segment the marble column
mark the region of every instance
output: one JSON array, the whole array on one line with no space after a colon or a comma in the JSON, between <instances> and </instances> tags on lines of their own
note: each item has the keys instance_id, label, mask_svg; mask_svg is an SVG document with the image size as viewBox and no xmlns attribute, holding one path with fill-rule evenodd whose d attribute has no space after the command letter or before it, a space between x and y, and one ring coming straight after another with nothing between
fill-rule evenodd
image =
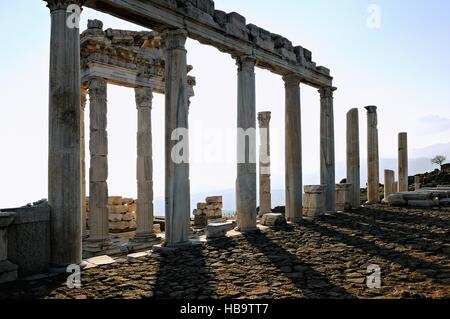
<instances>
[{"instance_id":1,"label":"marble column","mask_svg":"<svg viewBox=\"0 0 450 319\"><path fill-rule=\"evenodd\" d=\"M368 173L367 194L368 204L374 204L380 202L379 188L379 163L378 140L378 133L377 106L366 106L367 114L367 141Z\"/></svg>"},{"instance_id":2,"label":"marble column","mask_svg":"<svg viewBox=\"0 0 450 319\"><path fill-rule=\"evenodd\" d=\"M333 92L337 89L333 87L324 87L319 90L321 100L320 105L321 105L320 110L320 151L321 185L325 185L325 210L329 212L333 212L336 210L335 206L336 185L335 178L335 157L334 134L334 121L333 98Z\"/></svg>"},{"instance_id":3,"label":"marble column","mask_svg":"<svg viewBox=\"0 0 450 319\"><path fill-rule=\"evenodd\" d=\"M82 233L81 178L80 111L80 35L78 26L67 23L76 14L67 9L69 5L74 4L81 6L83 0L46 0L51 13L50 57L49 80L49 149L48 172L48 199L51 210L51 262L53 266L63 266L80 263L82 254Z\"/></svg>"},{"instance_id":4,"label":"marble column","mask_svg":"<svg viewBox=\"0 0 450 319\"><path fill-rule=\"evenodd\" d=\"M89 244L86 250L97 253L106 250L110 244L109 235L108 193L108 187L107 183L108 175L108 147L107 124L107 81L103 78L95 77L90 79L89 84L90 110L90 165L89 180L90 184L89 205Z\"/></svg>"},{"instance_id":5,"label":"marble column","mask_svg":"<svg viewBox=\"0 0 450 319\"><path fill-rule=\"evenodd\" d=\"M81 156L81 181L82 185L81 196L82 218L82 235L83 239L87 239L87 213L86 190L86 170L85 153L86 155L85 148L85 111L87 99L88 88L83 86L81 87L80 102L81 106L80 111L80 123L81 153L80 158Z\"/></svg>"},{"instance_id":6,"label":"marble column","mask_svg":"<svg viewBox=\"0 0 450 319\"><path fill-rule=\"evenodd\" d=\"M395 177L395 172L392 170L385 170L384 173L384 197L383 202L387 204L387 200L390 195L396 192L394 189Z\"/></svg>"},{"instance_id":7,"label":"marble column","mask_svg":"<svg viewBox=\"0 0 450 319\"><path fill-rule=\"evenodd\" d=\"M300 77L293 75L288 75L283 77L285 85L285 186L286 208L286 219L297 224L302 221L303 199L302 160L301 110L300 89Z\"/></svg>"},{"instance_id":8,"label":"marble column","mask_svg":"<svg viewBox=\"0 0 450 319\"><path fill-rule=\"evenodd\" d=\"M355 108L350 110L347 114L347 183L351 184L350 189L350 201L352 208L356 209L361 206L360 195L360 158L359 135L359 121L358 110L359 109Z\"/></svg>"},{"instance_id":9,"label":"marble column","mask_svg":"<svg viewBox=\"0 0 450 319\"><path fill-rule=\"evenodd\" d=\"M135 97L138 115L137 150L137 191L136 216L137 228L134 240L141 242L152 241L156 238L153 228L154 213L153 208L153 169L152 146L152 132L151 119L153 92L151 88L146 87L135 88Z\"/></svg>"},{"instance_id":10,"label":"marble column","mask_svg":"<svg viewBox=\"0 0 450 319\"><path fill-rule=\"evenodd\" d=\"M421 187L420 176L414 176L414 188L415 190L419 190Z\"/></svg>"},{"instance_id":11,"label":"marble column","mask_svg":"<svg viewBox=\"0 0 450 319\"><path fill-rule=\"evenodd\" d=\"M271 112L260 112L258 115L259 128L260 134L259 164L259 189L260 209L259 214L261 217L266 214L272 212L271 205L271 182L270 159L270 128Z\"/></svg>"},{"instance_id":12,"label":"marble column","mask_svg":"<svg viewBox=\"0 0 450 319\"><path fill-rule=\"evenodd\" d=\"M399 192L408 192L408 152L407 137L407 133L399 133L398 138L398 176L399 188Z\"/></svg>"},{"instance_id":13,"label":"marble column","mask_svg":"<svg viewBox=\"0 0 450 319\"><path fill-rule=\"evenodd\" d=\"M173 31L169 31L165 33L166 52L165 75L165 139L166 143L165 148L165 213L166 219L165 246L174 246L187 243L189 235L190 203L189 158L189 138L187 133L188 127L188 101L187 64L186 60L187 52L185 48L185 44L187 39L187 32L180 29ZM175 152L179 143L185 145L179 151ZM183 137L176 133L184 133Z\"/></svg>"},{"instance_id":14,"label":"marble column","mask_svg":"<svg viewBox=\"0 0 450 319\"><path fill-rule=\"evenodd\" d=\"M247 56L237 57L238 75L238 92L237 115L237 127L238 131L237 138L237 170L236 193L236 208L238 216L237 222L239 231L244 232L253 231L257 229L256 222L257 194L256 179L256 127L255 82L255 67L256 61L253 57Z\"/></svg>"}]
</instances>

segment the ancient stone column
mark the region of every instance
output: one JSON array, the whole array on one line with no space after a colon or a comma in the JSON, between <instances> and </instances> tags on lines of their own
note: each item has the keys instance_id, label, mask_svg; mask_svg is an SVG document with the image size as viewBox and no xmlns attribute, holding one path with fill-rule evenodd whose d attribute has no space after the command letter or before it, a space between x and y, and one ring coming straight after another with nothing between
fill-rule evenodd
<instances>
[{"instance_id":1,"label":"ancient stone column","mask_svg":"<svg viewBox=\"0 0 450 319\"><path fill-rule=\"evenodd\" d=\"M398 176L399 188L399 192L408 192L408 154L407 137L407 133L399 133L398 138Z\"/></svg>"},{"instance_id":2,"label":"ancient stone column","mask_svg":"<svg viewBox=\"0 0 450 319\"><path fill-rule=\"evenodd\" d=\"M387 204L387 200L390 195L396 192L394 189L395 177L395 172L392 170L385 170L384 173L384 197L383 202Z\"/></svg>"},{"instance_id":3,"label":"ancient stone column","mask_svg":"<svg viewBox=\"0 0 450 319\"><path fill-rule=\"evenodd\" d=\"M303 204L304 202L303 213L303 218L307 220L313 220L325 213L325 199L324 197L325 187L321 185L308 185L304 187Z\"/></svg>"},{"instance_id":4,"label":"ancient stone column","mask_svg":"<svg viewBox=\"0 0 450 319\"><path fill-rule=\"evenodd\" d=\"M262 217L264 215L272 212L271 207L271 182L270 159L270 128L271 112L260 112L258 115L260 134L259 166L259 185L260 207L259 215Z\"/></svg>"},{"instance_id":5,"label":"ancient stone column","mask_svg":"<svg viewBox=\"0 0 450 319\"><path fill-rule=\"evenodd\" d=\"M282 77L285 83L285 185L286 207L285 213L287 220L298 224L302 219L303 202L302 157L301 124L301 111L300 88L300 78L294 74Z\"/></svg>"},{"instance_id":6,"label":"ancient stone column","mask_svg":"<svg viewBox=\"0 0 450 319\"><path fill-rule=\"evenodd\" d=\"M173 31L168 31L165 36L166 52L165 75L165 195L165 214L166 218L165 245L170 246L182 244L188 242L189 231L190 207L189 155L188 118L188 95L186 51L185 46L187 38L187 32L183 30L177 30Z\"/></svg>"},{"instance_id":7,"label":"ancient stone column","mask_svg":"<svg viewBox=\"0 0 450 319\"><path fill-rule=\"evenodd\" d=\"M80 103L81 104L80 111L80 128L81 150L81 181L82 185L81 196L82 218L82 235L83 239L87 239L87 229L86 224L87 220L86 185L86 170L85 153L86 155L85 148L85 110L87 98L88 88L81 86Z\"/></svg>"},{"instance_id":8,"label":"ancient stone column","mask_svg":"<svg viewBox=\"0 0 450 319\"><path fill-rule=\"evenodd\" d=\"M136 215L137 229L134 241L144 242L154 240L156 236L154 235L153 224L154 215L153 208L153 175L152 142L151 115L153 94L151 88L147 87L135 88L135 96L138 113L137 151L137 192Z\"/></svg>"},{"instance_id":9,"label":"ancient stone column","mask_svg":"<svg viewBox=\"0 0 450 319\"><path fill-rule=\"evenodd\" d=\"M103 78L95 77L90 79L89 84L90 110L90 168L89 177L90 183L89 206L89 234L88 245L86 250L94 253L98 253L104 251L110 246L109 233L108 193L108 187L107 183L108 175L108 147L107 124L107 81Z\"/></svg>"},{"instance_id":10,"label":"ancient stone column","mask_svg":"<svg viewBox=\"0 0 450 319\"><path fill-rule=\"evenodd\" d=\"M414 176L414 188L415 190L419 190L421 187L420 176Z\"/></svg>"},{"instance_id":11,"label":"ancient stone column","mask_svg":"<svg viewBox=\"0 0 450 319\"><path fill-rule=\"evenodd\" d=\"M347 183L351 184L350 189L350 203L353 209L360 208L360 159L359 136L359 123L358 110L359 109L355 108L350 110L347 114Z\"/></svg>"},{"instance_id":12,"label":"ancient stone column","mask_svg":"<svg viewBox=\"0 0 450 319\"><path fill-rule=\"evenodd\" d=\"M394 181L393 188L394 193L398 192L399 191L398 182L399 181Z\"/></svg>"},{"instance_id":13,"label":"ancient stone column","mask_svg":"<svg viewBox=\"0 0 450 319\"><path fill-rule=\"evenodd\" d=\"M321 105L320 128L320 138L321 142L320 149L321 159L320 157L321 177L321 185L325 186L325 208L327 212L335 212L335 196L336 192L335 171L335 160L334 137L334 122L333 99L333 92L337 89L333 87L324 87L319 90L321 100L320 105Z\"/></svg>"},{"instance_id":14,"label":"ancient stone column","mask_svg":"<svg viewBox=\"0 0 450 319\"><path fill-rule=\"evenodd\" d=\"M237 57L238 73L238 93L237 116L237 126L238 130L237 139L237 170L236 193L236 208L238 216L237 224L240 231L245 232L256 230L256 191L256 117L255 94L255 72L254 72L256 60L248 56Z\"/></svg>"},{"instance_id":15,"label":"ancient stone column","mask_svg":"<svg viewBox=\"0 0 450 319\"><path fill-rule=\"evenodd\" d=\"M368 168L368 179L367 190L368 204L374 204L380 202L379 190L379 163L378 140L378 133L377 106L366 106L367 114L367 134Z\"/></svg>"},{"instance_id":16,"label":"ancient stone column","mask_svg":"<svg viewBox=\"0 0 450 319\"><path fill-rule=\"evenodd\" d=\"M75 9L80 7L69 7L69 5L81 5L83 1L79 0L46 0L51 13L50 59L49 80L49 150L48 173L48 199L51 210L51 263L55 266L64 266L70 264L77 264L81 262L82 237L81 178L80 113L80 39L78 25L71 23L80 11L74 12L67 9Z\"/></svg>"}]
</instances>

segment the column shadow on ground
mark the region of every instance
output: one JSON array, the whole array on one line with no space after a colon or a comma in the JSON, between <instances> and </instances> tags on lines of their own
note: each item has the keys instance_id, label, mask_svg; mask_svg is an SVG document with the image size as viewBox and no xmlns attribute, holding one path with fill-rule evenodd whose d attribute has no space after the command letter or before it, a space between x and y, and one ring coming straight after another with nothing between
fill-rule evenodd
<instances>
[{"instance_id":1,"label":"column shadow on ground","mask_svg":"<svg viewBox=\"0 0 450 319\"><path fill-rule=\"evenodd\" d=\"M282 274L288 278L295 286L298 290L306 292L304 297L308 298L310 294L309 291L312 291L312 296L316 297L317 296L324 298L336 297L350 299L356 298L357 297L345 289L336 285L335 283L331 282L327 276L315 270L309 265L303 261L296 255L288 251L276 243L270 238L264 234L259 232L244 235L245 239L254 247L266 256L273 265L279 269ZM303 270L302 272L304 276L297 278L281 271L281 267L286 266L286 259L292 265L300 266ZM278 230L289 232L292 226L286 226L284 227L277 227Z\"/></svg>"}]
</instances>

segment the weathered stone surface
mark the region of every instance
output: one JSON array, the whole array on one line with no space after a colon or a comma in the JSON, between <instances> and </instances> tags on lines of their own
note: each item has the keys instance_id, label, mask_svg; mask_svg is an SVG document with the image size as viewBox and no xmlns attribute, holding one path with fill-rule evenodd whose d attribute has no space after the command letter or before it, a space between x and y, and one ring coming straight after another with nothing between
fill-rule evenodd
<instances>
[{"instance_id":1,"label":"weathered stone surface","mask_svg":"<svg viewBox=\"0 0 450 319\"><path fill-rule=\"evenodd\" d=\"M367 114L367 145L368 177L367 190L368 204L374 204L380 202L379 188L379 166L378 131L377 106L366 106Z\"/></svg>"},{"instance_id":2,"label":"weathered stone surface","mask_svg":"<svg viewBox=\"0 0 450 319\"><path fill-rule=\"evenodd\" d=\"M313 220L318 217L324 214L326 210L324 203L325 201L324 193L325 187L318 185L310 185L304 187L303 202L303 218L309 220Z\"/></svg>"},{"instance_id":3,"label":"weathered stone surface","mask_svg":"<svg viewBox=\"0 0 450 319\"><path fill-rule=\"evenodd\" d=\"M227 222L225 223L211 223L207 225L205 233L206 233L206 237L209 239L218 238L226 236L226 233L234 228L235 224L232 222Z\"/></svg>"},{"instance_id":4,"label":"weathered stone surface","mask_svg":"<svg viewBox=\"0 0 450 319\"><path fill-rule=\"evenodd\" d=\"M296 224L238 237L224 238L200 245L193 245L174 254L157 253L147 256L139 257L140 263L125 259L121 262L83 270L82 279L83 290L69 289L66 285L66 274L56 277L0 285L0 298L54 298L74 299L82 296L89 299L103 298L198 299L262 298L267 299L348 299L449 298L448 248L449 240L447 230L450 219L450 212L447 208L440 211L397 208L375 205L364 208L329 216L323 216L315 221ZM382 270L382 289L368 289L366 285L367 267L372 264L378 264Z\"/></svg>"},{"instance_id":5,"label":"weathered stone surface","mask_svg":"<svg viewBox=\"0 0 450 319\"><path fill-rule=\"evenodd\" d=\"M398 193L394 193L396 194L392 194L387 198L387 202L392 206L403 206L407 204L407 201L403 198L402 194Z\"/></svg>"},{"instance_id":6,"label":"weathered stone surface","mask_svg":"<svg viewBox=\"0 0 450 319\"><path fill-rule=\"evenodd\" d=\"M397 191L396 190L394 191L395 172L391 170L385 170L384 173L384 197L383 202L387 203L388 202L387 200L391 194L392 194Z\"/></svg>"},{"instance_id":7,"label":"weathered stone surface","mask_svg":"<svg viewBox=\"0 0 450 319\"><path fill-rule=\"evenodd\" d=\"M347 134L346 138L347 161L347 183L351 183L350 194L350 203L353 208L359 208L361 203L360 178L360 158L359 135L359 122L358 109L354 108L347 113Z\"/></svg>"},{"instance_id":8,"label":"weathered stone surface","mask_svg":"<svg viewBox=\"0 0 450 319\"><path fill-rule=\"evenodd\" d=\"M419 207L430 208L438 205L439 203L440 202L435 202L431 200L408 200L408 206L415 207Z\"/></svg>"},{"instance_id":9,"label":"weathered stone surface","mask_svg":"<svg viewBox=\"0 0 450 319\"><path fill-rule=\"evenodd\" d=\"M352 185L347 183L343 183L345 184L337 184L336 187L336 210L339 211L347 211L351 210L352 206L350 196L350 192Z\"/></svg>"},{"instance_id":10,"label":"weathered stone surface","mask_svg":"<svg viewBox=\"0 0 450 319\"><path fill-rule=\"evenodd\" d=\"M405 192L401 193L404 199L408 201L413 200L427 200L431 199L432 192Z\"/></svg>"},{"instance_id":11,"label":"weathered stone surface","mask_svg":"<svg viewBox=\"0 0 450 319\"><path fill-rule=\"evenodd\" d=\"M284 215L279 213L266 213L268 214L264 214L262 218L261 224L265 226L279 226L285 224L286 224L286 219Z\"/></svg>"},{"instance_id":12,"label":"weathered stone surface","mask_svg":"<svg viewBox=\"0 0 450 319\"><path fill-rule=\"evenodd\" d=\"M407 133L399 133L398 138L398 172L399 192L408 192L408 154L407 137Z\"/></svg>"}]
</instances>

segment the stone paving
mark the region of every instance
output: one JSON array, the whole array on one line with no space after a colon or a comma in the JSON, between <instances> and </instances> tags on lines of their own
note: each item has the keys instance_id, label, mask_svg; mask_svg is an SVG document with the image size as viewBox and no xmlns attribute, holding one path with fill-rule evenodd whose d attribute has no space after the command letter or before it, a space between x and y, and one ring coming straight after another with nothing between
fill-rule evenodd
<instances>
[{"instance_id":1,"label":"stone paving","mask_svg":"<svg viewBox=\"0 0 450 319\"><path fill-rule=\"evenodd\" d=\"M65 284L65 275L19 282L0 286L0 298L193 298L197 299L218 298L450 298L450 209L416 210L401 208L389 208L377 205L346 213L338 213L332 216L323 216L313 222L305 222L299 226L289 225L245 236L222 239L206 244L194 245L190 248L176 253L158 252L139 258L125 258L117 263L88 269L82 272L82 289L68 289ZM366 285L367 267L370 263L381 266L382 289L369 289Z\"/></svg>"}]
</instances>

